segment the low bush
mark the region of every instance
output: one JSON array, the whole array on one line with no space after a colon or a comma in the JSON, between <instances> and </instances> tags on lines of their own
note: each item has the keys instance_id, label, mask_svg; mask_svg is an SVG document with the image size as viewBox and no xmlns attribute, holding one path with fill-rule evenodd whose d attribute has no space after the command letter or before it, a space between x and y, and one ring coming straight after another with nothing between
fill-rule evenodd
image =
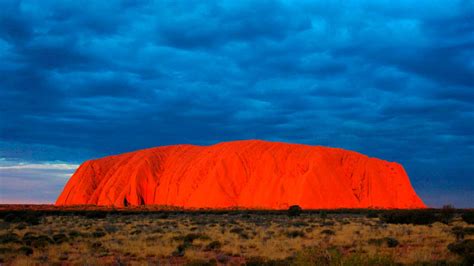
<instances>
[{"instance_id":1,"label":"low bush","mask_svg":"<svg viewBox=\"0 0 474 266\"><path fill-rule=\"evenodd\" d=\"M197 259L189 261L184 265L189 266L215 266L217 265L217 261L215 260L208 260L200 259Z\"/></svg>"},{"instance_id":2,"label":"low bush","mask_svg":"<svg viewBox=\"0 0 474 266\"><path fill-rule=\"evenodd\" d=\"M183 257L185 255L185 251L188 246L184 244L180 244L180 246L179 244L174 252L173 250L172 256L179 257Z\"/></svg>"},{"instance_id":3,"label":"low bush","mask_svg":"<svg viewBox=\"0 0 474 266\"><path fill-rule=\"evenodd\" d=\"M290 264L285 265L351 265L375 265L390 265L398 265L393 259L392 257L377 255L370 255L362 253L353 253L344 255L338 250L334 248L331 248L327 250L323 250L317 247L310 247L302 250L297 253L295 257Z\"/></svg>"},{"instance_id":4,"label":"low bush","mask_svg":"<svg viewBox=\"0 0 474 266\"><path fill-rule=\"evenodd\" d=\"M451 231L456 238L456 241L460 241L464 239L465 235L464 228L460 226L456 226L452 228Z\"/></svg>"},{"instance_id":5,"label":"low bush","mask_svg":"<svg viewBox=\"0 0 474 266\"><path fill-rule=\"evenodd\" d=\"M45 235L40 235L36 237L32 236L31 243L30 245L36 248L44 248L51 244L55 243L54 242L52 239Z\"/></svg>"},{"instance_id":6,"label":"low bush","mask_svg":"<svg viewBox=\"0 0 474 266\"><path fill-rule=\"evenodd\" d=\"M369 211L366 216L366 217L370 219L371 218L378 218L379 216L377 212L375 211Z\"/></svg>"},{"instance_id":7,"label":"low bush","mask_svg":"<svg viewBox=\"0 0 474 266\"><path fill-rule=\"evenodd\" d=\"M326 230L321 231L321 234L330 235L335 235L335 232L334 231L329 229L324 229Z\"/></svg>"},{"instance_id":8,"label":"low bush","mask_svg":"<svg viewBox=\"0 0 474 266\"><path fill-rule=\"evenodd\" d=\"M469 224L474 224L474 211L469 211L465 213L461 216L464 221Z\"/></svg>"},{"instance_id":9,"label":"low bush","mask_svg":"<svg viewBox=\"0 0 474 266\"><path fill-rule=\"evenodd\" d=\"M16 211L14 212L5 214L3 217L4 221L10 223L25 223L29 225L38 225L41 223L42 217L41 213L29 211Z\"/></svg>"},{"instance_id":10,"label":"low bush","mask_svg":"<svg viewBox=\"0 0 474 266\"><path fill-rule=\"evenodd\" d=\"M381 220L386 223L395 224L407 224L422 225L426 225L431 224L439 220L439 217L433 212L429 210L419 210L413 211L398 211L388 212L381 215Z\"/></svg>"},{"instance_id":11,"label":"low bush","mask_svg":"<svg viewBox=\"0 0 474 266\"><path fill-rule=\"evenodd\" d=\"M455 210L453 206L451 205L446 205L441 208L440 216L441 222L445 224L449 224L454 217L455 215Z\"/></svg>"},{"instance_id":12,"label":"low bush","mask_svg":"<svg viewBox=\"0 0 474 266\"><path fill-rule=\"evenodd\" d=\"M293 230L291 231L286 232L286 236L289 238L305 237L305 233L303 231Z\"/></svg>"},{"instance_id":13,"label":"low bush","mask_svg":"<svg viewBox=\"0 0 474 266\"><path fill-rule=\"evenodd\" d=\"M376 238L372 238L368 240L368 243L369 245L382 246L384 242L384 239L382 238L374 239Z\"/></svg>"},{"instance_id":14,"label":"low bush","mask_svg":"<svg viewBox=\"0 0 474 266\"><path fill-rule=\"evenodd\" d=\"M217 241L213 241L211 242L207 245L206 245L205 249L206 251L215 250L219 250L222 246L221 242Z\"/></svg>"},{"instance_id":15,"label":"low bush","mask_svg":"<svg viewBox=\"0 0 474 266\"><path fill-rule=\"evenodd\" d=\"M56 234L52 236L53 240L56 244L60 244L68 241L69 240L67 236L65 234L61 233L60 234Z\"/></svg>"},{"instance_id":16,"label":"low bush","mask_svg":"<svg viewBox=\"0 0 474 266\"><path fill-rule=\"evenodd\" d=\"M321 226L331 226L335 225L335 222L333 221L325 221L321 223L320 222Z\"/></svg>"},{"instance_id":17,"label":"low bush","mask_svg":"<svg viewBox=\"0 0 474 266\"><path fill-rule=\"evenodd\" d=\"M397 247L399 245L399 241L396 239L391 237L387 237L386 239L385 237L385 241L388 247L390 248Z\"/></svg>"},{"instance_id":18,"label":"low bush","mask_svg":"<svg viewBox=\"0 0 474 266\"><path fill-rule=\"evenodd\" d=\"M194 240L199 239L204 240L208 240L210 239L209 236L208 236L204 234L193 233L189 233L189 234L183 236L183 235L173 237L173 240L178 241L182 241L185 243L193 243Z\"/></svg>"},{"instance_id":19,"label":"low bush","mask_svg":"<svg viewBox=\"0 0 474 266\"><path fill-rule=\"evenodd\" d=\"M319 215L320 217L321 220L322 218L323 222L326 218L327 220L327 212L325 211L320 211Z\"/></svg>"},{"instance_id":20,"label":"low bush","mask_svg":"<svg viewBox=\"0 0 474 266\"><path fill-rule=\"evenodd\" d=\"M25 246L20 247L17 251L20 254L28 256L32 255L34 251L33 250L31 247Z\"/></svg>"},{"instance_id":21,"label":"low bush","mask_svg":"<svg viewBox=\"0 0 474 266\"><path fill-rule=\"evenodd\" d=\"M239 227L236 227L232 228L229 232L231 233L240 234L244 232L244 229Z\"/></svg>"},{"instance_id":22,"label":"low bush","mask_svg":"<svg viewBox=\"0 0 474 266\"><path fill-rule=\"evenodd\" d=\"M94 242L90 244L91 249L96 249L102 247L102 243L98 242Z\"/></svg>"},{"instance_id":23,"label":"low bush","mask_svg":"<svg viewBox=\"0 0 474 266\"><path fill-rule=\"evenodd\" d=\"M99 229L95 231L92 234L92 236L95 238L100 238L105 236L106 234L106 232L102 230Z\"/></svg>"},{"instance_id":24,"label":"low bush","mask_svg":"<svg viewBox=\"0 0 474 266\"><path fill-rule=\"evenodd\" d=\"M293 217L300 216L302 212L302 208L298 205L294 205L290 206L287 212L287 213L289 217Z\"/></svg>"},{"instance_id":25,"label":"low bush","mask_svg":"<svg viewBox=\"0 0 474 266\"><path fill-rule=\"evenodd\" d=\"M13 252L13 249L9 247L0 247L0 255L8 254Z\"/></svg>"},{"instance_id":26,"label":"low bush","mask_svg":"<svg viewBox=\"0 0 474 266\"><path fill-rule=\"evenodd\" d=\"M208 240L210 239L209 236L203 234L189 233L191 234L187 234L182 241L192 243L194 240L199 239L204 240Z\"/></svg>"},{"instance_id":27,"label":"low bush","mask_svg":"<svg viewBox=\"0 0 474 266\"><path fill-rule=\"evenodd\" d=\"M22 243L21 242L18 235L14 233L5 233L7 234L0 235L0 244L18 243Z\"/></svg>"},{"instance_id":28,"label":"low bush","mask_svg":"<svg viewBox=\"0 0 474 266\"><path fill-rule=\"evenodd\" d=\"M300 221L298 221L291 224L291 225L295 227L305 227L310 225L306 222Z\"/></svg>"},{"instance_id":29,"label":"low bush","mask_svg":"<svg viewBox=\"0 0 474 266\"><path fill-rule=\"evenodd\" d=\"M377 246L381 246L385 244L387 247L391 248L396 247L399 245L399 241L396 239L392 237L384 237L386 238L381 238L375 239L373 238L368 240L368 244Z\"/></svg>"},{"instance_id":30,"label":"low bush","mask_svg":"<svg viewBox=\"0 0 474 266\"><path fill-rule=\"evenodd\" d=\"M79 237L84 235L80 232L73 230L69 232L68 235L70 238L74 238Z\"/></svg>"},{"instance_id":31,"label":"low bush","mask_svg":"<svg viewBox=\"0 0 474 266\"><path fill-rule=\"evenodd\" d=\"M138 235L142 233L142 230L138 229L134 230L129 233L132 235Z\"/></svg>"},{"instance_id":32,"label":"low bush","mask_svg":"<svg viewBox=\"0 0 474 266\"><path fill-rule=\"evenodd\" d=\"M291 257L284 259L266 259L262 257L251 257L246 260L245 266L282 266L293 265L293 258ZM304 265L309 265L307 264L301 264Z\"/></svg>"},{"instance_id":33,"label":"low bush","mask_svg":"<svg viewBox=\"0 0 474 266\"><path fill-rule=\"evenodd\" d=\"M104 230L108 233L116 233L118 230L117 226L116 226L112 224L105 224L104 226Z\"/></svg>"},{"instance_id":34,"label":"low bush","mask_svg":"<svg viewBox=\"0 0 474 266\"><path fill-rule=\"evenodd\" d=\"M60 261L67 261L69 258L68 254L66 253L61 253L58 258Z\"/></svg>"},{"instance_id":35,"label":"low bush","mask_svg":"<svg viewBox=\"0 0 474 266\"><path fill-rule=\"evenodd\" d=\"M448 245L448 249L452 252L459 255L463 258L463 263L466 265L473 265L474 263L474 240L472 239L468 239L470 240L465 240L454 243Z\"/></svg>"},{"instance_id":36,"label":"low bush","mask_svg":"<svg viewBox=\"0 0 474 266\"><path fill-rule=\"evenodd\" d=\"M84 216L87 218L92 219L103 219L107 217L107 212L101 211L87 211Z\"/></svg>"}]
</instances>

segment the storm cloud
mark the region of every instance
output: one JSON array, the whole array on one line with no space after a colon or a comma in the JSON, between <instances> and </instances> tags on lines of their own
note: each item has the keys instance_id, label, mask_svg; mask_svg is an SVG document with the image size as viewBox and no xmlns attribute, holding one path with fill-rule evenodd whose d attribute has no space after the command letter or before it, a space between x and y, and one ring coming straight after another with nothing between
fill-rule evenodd
<instances>
[{"instance_id":1,"label":"storm cloud","mask_svg":"<svg viewBox=\"0 0 474 266\"><path fill-rule=\"evenodd\" d=\"M315 1L263 1L87 1L75 2L53 1L5 1L0 3L0 156L9 165L13 162L40 164L57 163L77 164L87 159L148 147L180 143L207 144L238 139L260 139L340 147L404 164L416 190L429 205L436 206L451 203L459 207L471 207L474 194L474 7L473 1ZM0 174L1 187L14 178L18 180L33 179L42 184L51 184L47 197L35 191L37 199L53 201L66 180L26 172L5 176L5 168ZM20 198L14 190L2 189L0 199Z\"/></svg>"}]
</instances>

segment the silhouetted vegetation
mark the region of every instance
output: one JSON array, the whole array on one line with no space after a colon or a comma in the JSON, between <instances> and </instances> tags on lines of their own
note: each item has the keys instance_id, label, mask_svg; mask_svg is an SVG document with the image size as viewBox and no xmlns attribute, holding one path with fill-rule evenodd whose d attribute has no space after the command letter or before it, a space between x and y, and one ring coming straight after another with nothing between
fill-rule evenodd
<instances>
[{"instance_id":1,"label":"silhouetted vegetation","mask_svg":"<svg viewBox=\"0 0 474 266\"><path fill-rule=\"evenodd\" d=\"M335 232L334 231L329 229L324 229L326 230L321 231L321 234L328 235L335 235Z\"/></svg>"},{"instance_id":2,"label":"silhouetted vegetation","mask_svg":"<svg viewBox=\"0 0 474 266\"><path fill-rule=\"evenodd\" d=\"M31 247L25 246L20 247L17 251L19 252L17 253L19 253L27 256L32 255L34 251L33 250Z\"/></svg>"},{"instance_id":3,"label":"silhouetted vegetation","mask_svg":"<svg viewBox=\"0 0 474 266\"><path fill-rule=\"evenodd\" d=\"M293 230L291 231L289 231L286 233L287 237L292 238L300 237L304 237L305 235L303 231Z\"/></svg>"},{"instance_id":4,"label":"silhouetted vegetation","mask_svg":"<svg viewBox=\"0 0 474 266\"><path fill-rule=\"evenodd\" d=\"M7 234L0 235L0 244L17 243L21 243L21 242L18 235L15 233L5 233Z\"/></svg>"},{"instance_id":5,"label":"silhouetted vegetation","mask_svg":"<svg viewBox=\"0 0 474 266\"><path fill-rule=\"evenodd\" d=\"M218 250L220 249L222 245L220 241L213 241L206 245L206 246L205 250L207 251L214 250Z\"/></svg>"},{"instance_id":6,"label":"silhouetted vegetation","mask_svg":"<svg viewBox=\"0 0 474 266\"><path fill-rule=\"evenodd\" d=\"M474 224L474 211L469 211L467 212L466 212L461 216L464 221L469 224Z\"/></svg>"},{"instance_id":7,"label":"silhouetted vegetation","mask_svg":"<svg viewBox=\"0 0 474 266\"><path fill-rule=\"evenodd\" d=\"M396 211L384 213L381 216L381 220L384 222L394 224L405 224L424 225L428 225L440 220L434 212L427 211L423 210L417 211Z\"/></svg>"},{"instance_id":8,"label":"silhouetted vegetation","mask_svg":"<svg viewBox=\"0 0 474 266\"><path fill-rule=\"evenodd\" d=\"M289 207L288 212L288 216L292 217L299 216L301 215L302 209L300 206L296 205L293 205Z\"/></svg>"},{"instance_id":9,"label":"silhouetted vegetation","mask_svg":"<svg viewBox=\"0 0 474 266\"><path fill-rule=\"evenodd\" d=\"M465 240L454 243L448 245L448 249L452 252L457 254L461 256L465 265L473 265L474 263L474 240L470 239L469 240Z\"/></svg>"},{"instance_id":10,"label":"silhouetted vegetation","mask_svg":"<svg viewBox=\"0 0 474 266\"><path fill-rule=\"evenodd\" d=\"M399 241L396 239L392 237L384 237L386 238L370 239L369 238L368 244L377 246L381 246L385 245L390 248L393 248L398 246L399 245Z\"/></svg>"},{"instance_id":11,"label":"silhouetted vegetation","mask_svg":"<svg viewBox=\"0 0 474 266\"><path fill-rule=\"evenodd\" d=\"M451 205L446 205L442 207L440 214L441 221L446 224L449 224L454 217L455 215L455 210L453 206Z\"/></svg>"},{"instance_id":12,"label":"silhouetted vegetation","mask_svg":"<svg viewBox=\"0 0 474 266\"><path fill-rule=\"evenodd\" d=\"M378 215L377 211L369 210L366 216L368 218L377 218L379 217L379 213Z\"/></svg>"},{"instance_id":13,"label":"silhouetted vegetation","mask_svg":"<svg viewBox=\"0 0 474 266\"><path fill-rule=\"evenodd\" d=\"M320 211L319 216L323 221L327 218L328 215L326 211Z\"/></svg>"},{"instance_id":14,"label":"silhouetted vegetation","mask_svg":"<svg viewBox=\"0 0 474 266\"><path fill-rule=\"evenodd\" d=\"M25 211L21 212L11 213L6 213L3 217L3 221L10 223L25 223L31 225L36 225L40 224L42 216L43 215L39 212L29 211Z\"/></svg>"}]
</instances>

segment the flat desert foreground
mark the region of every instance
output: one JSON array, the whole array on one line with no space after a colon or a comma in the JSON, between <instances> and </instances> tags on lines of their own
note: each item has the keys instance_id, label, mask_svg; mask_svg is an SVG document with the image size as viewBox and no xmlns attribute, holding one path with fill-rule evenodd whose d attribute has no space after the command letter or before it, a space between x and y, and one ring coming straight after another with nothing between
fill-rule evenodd
<instances>
[{"instance_id":1,"label":"flat desert foreground","mask_svg":"<svg viewBox=\"0 0 474 266\"><path fill-rule=\"evenodd\" d=\"M131 209L57 208L50 206L12 206L2 205L0 209L0 264L5 265L217 265L463 265L472 265L474 254L474 230L472 210L456 210L451 208L420 210L317 210L305 211L295 208L285 211L231 210L199 210L193 211L153 209Z\"/></svg>"}]
</instances>

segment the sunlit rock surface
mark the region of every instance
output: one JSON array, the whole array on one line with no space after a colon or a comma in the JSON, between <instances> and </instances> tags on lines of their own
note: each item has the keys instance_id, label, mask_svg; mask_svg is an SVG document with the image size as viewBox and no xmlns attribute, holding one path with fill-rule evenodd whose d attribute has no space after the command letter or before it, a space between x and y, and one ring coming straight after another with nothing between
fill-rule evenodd
<instances>
[{"instance_id":1,"label":"sunlit rock surface","mask_svg":"<svg viewBox=\"0 0 474 266\"><path fill-rule=\"evenodd\" d=\"M292 205L299 205L305 209L336 208L425 208L424 204L417 195L411 185L408 176L400 164L373 158L351 151L335 148L253 140L227 142L209 146L182 145L166 146L146 149L84 162L70 179L57 200L56 205L81 205L86 204L122 207L148 204L174 206L189 208L226 208L233 207L267 209L285 209Z\"/></svg>"}]
</instances>

